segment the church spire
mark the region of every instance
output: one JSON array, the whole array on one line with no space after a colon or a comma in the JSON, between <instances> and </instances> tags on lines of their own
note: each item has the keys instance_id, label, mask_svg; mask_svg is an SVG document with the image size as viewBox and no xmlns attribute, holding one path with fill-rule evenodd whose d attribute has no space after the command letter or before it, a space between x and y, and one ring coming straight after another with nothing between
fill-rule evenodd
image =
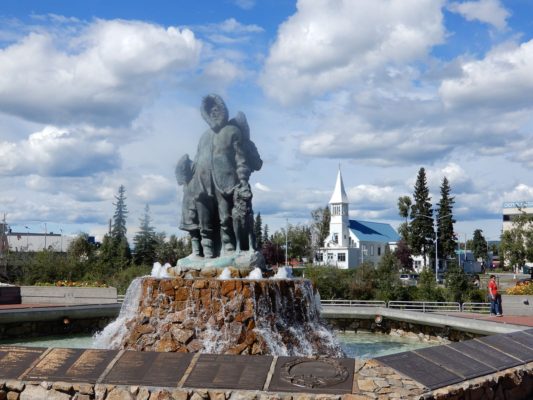
<instances>
[{"instance_id":1,"label":"church spire","mask_svg":"<svg viewBox=\"0 0 533 400\"><path fill-rule=\"evenodd\" d=\"M332 195L330 200L329 203L330 204L348 203L348 198L346 193L345 190L342 178L340 167L340 164L339 167L335 188Z\"/></svg>"}]
</instances>

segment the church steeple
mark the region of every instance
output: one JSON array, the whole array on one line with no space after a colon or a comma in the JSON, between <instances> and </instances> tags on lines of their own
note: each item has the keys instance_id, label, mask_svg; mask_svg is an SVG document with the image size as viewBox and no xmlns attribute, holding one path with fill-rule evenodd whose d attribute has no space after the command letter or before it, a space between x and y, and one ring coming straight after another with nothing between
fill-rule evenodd
<instances>
[{"instance_id":1,"label":"church steeple","mask_svg":"<svg viewBox=\"0 0 533 400\"><path fill-rule=\"evenodd\" d=\"M348 199L345 190L343 182L341 173L340 166L339 167L335 188L331 197L329 204L340 203L348 203Z\"/></svg>"},{"instance_id":2,"label":"church steeple","mask_svg":"<svg viewBox=\"0 0 533 400\"><path fill-rule=\"evenodd\" d=\"M341 171L339 166L335 187L329 203L331 219L330 220L330 232L331 242L340 247L348 247L350 242L348 228L349 224L348 207L349 204L342 177Z\"/></svg>"}]
</instances>

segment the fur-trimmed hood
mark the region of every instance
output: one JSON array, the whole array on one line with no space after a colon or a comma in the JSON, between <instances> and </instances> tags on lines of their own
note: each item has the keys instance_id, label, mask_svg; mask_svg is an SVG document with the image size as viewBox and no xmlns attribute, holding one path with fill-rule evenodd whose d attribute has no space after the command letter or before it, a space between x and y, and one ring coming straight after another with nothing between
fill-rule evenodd
<instances>
[{"instance_id":1,"label":"fur-trimmed hood","mask_svg":"<svg viewBox=\"0 0 533 400\"><path fill-rule=\"evenodd\" d=\"M201 110L201 114L203 118L213 130L217 131L227 124L229 116L228 110L224 101L219 95L215 94L209 94L202 99ZM216 104L222 111L223 115L223 119L221 122L212 120L210 113L211 108Z\"/></svg>"}]
</instances>

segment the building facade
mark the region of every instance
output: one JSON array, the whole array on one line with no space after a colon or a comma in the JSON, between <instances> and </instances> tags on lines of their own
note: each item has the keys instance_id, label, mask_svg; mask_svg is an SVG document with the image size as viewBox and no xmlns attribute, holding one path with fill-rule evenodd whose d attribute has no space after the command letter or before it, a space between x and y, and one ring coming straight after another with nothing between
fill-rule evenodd
<instances>
[{"instance_id":1,"label":"building facade","mask_svg":"<svg viewBox=\"0 0 533 400\"><path fill-rule=\"evenodd\" d=\"M58 252L66 252L70 244L75 238L75 236L59 234L51 232L40 233L20 232L15 232L6 224L0 223L0 252L29 252L47 250Z\"/></svg>"},{"instance_id":2,"label":"building facade","mask_svg":"<svg viewBox=\"0 0 533 400\"><path fill-rule=\"evenodd\" d=\"M342 269L355 268L364 262L370 261L376 264L380 261L387 247L394 250L400 238L396 231L390 224L349 219L349 202L345 190L340 169L339 169L334 190L329 203L329 207L331 215L329 235L324 242L324 246L316 251L314 265L324 265L335 266Z\"/></svg>"},{"instance_id":3,"label":"building facade","mask_svg":"<svg viewBox=\"0 0 533 400\"><path fill-rule=\"evenodd\" d=\"M529 216L533 216L533 201L517 201L515 202L507 202L503 203L502 220L503 223L502 230L504 232L511 229L513 222L516 218L518 216L524 213Z\"/></svg>"}]
</instances>

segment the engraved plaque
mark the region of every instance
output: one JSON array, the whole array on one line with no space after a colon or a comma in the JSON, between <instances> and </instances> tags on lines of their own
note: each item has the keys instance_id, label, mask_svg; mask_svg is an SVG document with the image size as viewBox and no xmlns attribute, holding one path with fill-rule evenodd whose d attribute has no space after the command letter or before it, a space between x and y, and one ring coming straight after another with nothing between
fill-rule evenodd
<instances>
[{"instance_id":1,"label":"engraved plaque","mask_svg":"<svg viewBox=\"0 0 533 400\"><path fill-rule=\"evenodd\" d=\"M533 350L528 347L521 344L513 340L506 335L493 335L474 340L484 343L521 361L524 363L533 361Z\"/></svg>"},{"instance_id":2,"label":"engraved plaque","mask_svg":"<svg viewBox=\"0 0 533 400\"><path fill-rule=\"evenodd\" d=\"M376 358L377 361L396 370L427 387L433 389L446 386L463 381L463 378L420 356L413 352L405 352Z\"/></svg>"},{"instance_id":3,"label":"engraved plaque","mask_svg":"<svg viewBox=\"0 0 533 400\"><path fill-rule=\"evenodd\" d=\"M495 368L490 367L464 354L446 346L437 346L435 347L430 347L418 350L415 350L415 353L451 371L465 379L469 379L497 372Z\"/></svg>"},{"instance_id":4,"label":"engraved plaque","mask_svg":"<svg viewBox=\"0 0 533 400\"><path fill-rule=\"evenodd\" d=\"M125 351L106 376L102 379L102 383L108 384L129 385L139 385L165 387L177 387L177 384L184 374L192 359L193 354L189 353L173 353L147 352Z\"/></svg>"},{"instance_id":5,"label":"engraved plaque","mask_svg":"<svg viewBox=\"0 0 533 400\"><path fill-rule=\"evenodd\" d=\"M520 361L488 346L480 342L473 340L468 340L468 341L453 343L447 346L470 357L499 371L505 369L513 367L520 364Z\"/></svg>"},{"instance_id":6,"label":"engraved plaque","mask_svg":"<svg viewBox=\"0 0 533 400\"><path fill-rule=\"evenodd\" d=\"M344 358L323 358L279 357L276 364L275 370L268 388L269 391L293 392L324 393L335 394L344 394L352 392L354 367L354 359Z\"/></svg>"},{"instance_id":7,"label":"engraved plaque","mask_svg":"<svg viewBox=\"0 0 533 400\"><path fill-rule=\"evenodd\" d=\"M51 381L80 382L95 383L118 352L116 351L89 349L61 349L57 348L52 350L29 371L23 378L24 380L35 381L40 381L44 380Z\"/></svg>"},{"instance_id":8,"label":"engraved plaque","mask_svg":"<svg viewBox=\"0 0 533 400\"><path fill-rule=\"evenodd\" d=\"M1 346L0 349L0 379L17 379L47 350L45 348L41 348Z\"/></svg>"},{"instance_id":9,"label":"engraved plaque","mask_svg":"<svg viewBox=\"0 0 533 400\"><path fill-rule=\"evenodd\" d=\"M203 388L235 389L252 390L262 390L266 380L273 358L270 356L245 356L223 355L201 354L196 363L189 376L184 383L184 387Z\"/></svg>"}]
</instances>

